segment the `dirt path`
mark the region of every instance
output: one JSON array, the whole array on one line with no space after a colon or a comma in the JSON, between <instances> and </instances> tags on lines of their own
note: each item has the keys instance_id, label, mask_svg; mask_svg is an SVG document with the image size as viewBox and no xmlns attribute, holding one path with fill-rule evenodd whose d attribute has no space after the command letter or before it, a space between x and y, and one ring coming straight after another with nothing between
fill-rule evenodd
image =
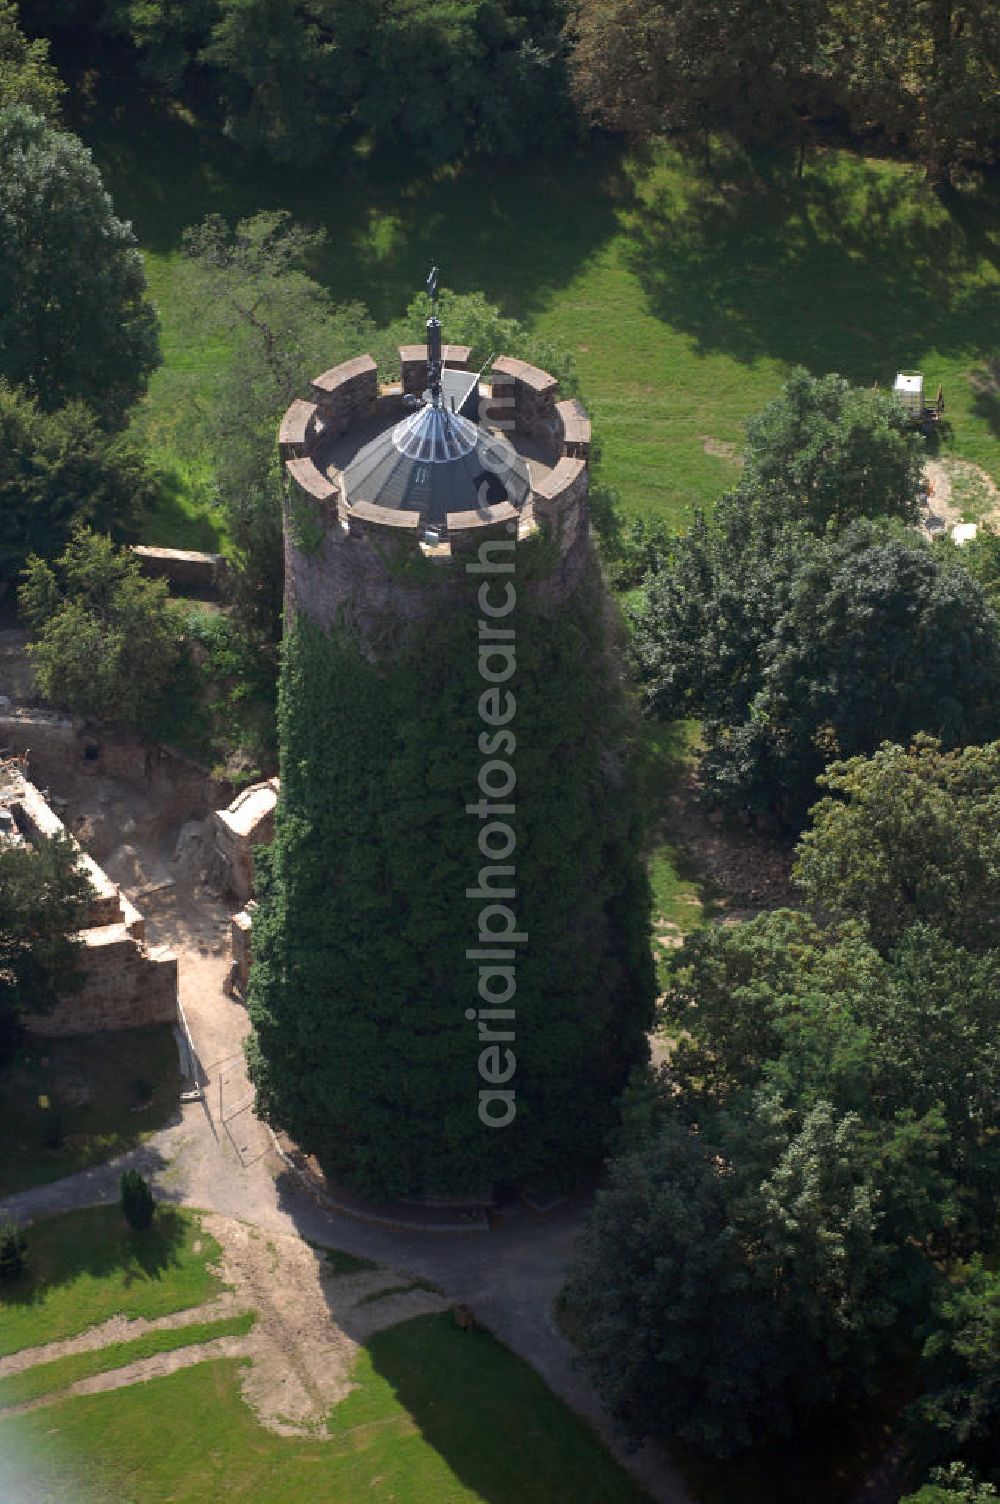
<instances>
[{"instance_id":1,"label":"dirt path","mask_svg":"<svg viewBox=\"0 0 1000 1504\"><path fill-rule=\"evenodd\" d=\"M200 1362L212 1359L250 1356L250 1336L223 1336L151 1356L74 1382L62 1388L28 1401L4 1407L0 1413L4 1418L40 1409L64 1399L112 1391L165 1376Z\"/></svg>"},{"instance_id":2,"label":"dirt path","mask_svg":"<svg viewBox=\"0 0 1000 1504\"><path fill-rule=\"evenodd\" d=\"M186 1326L226 1318L247 1309L246 1304L238 1299L235 1293L227 1292L211 1302L154 1319L133 1318L117 1315L73 1337L17 1352L0 1358L0 1379L10 1377L38 1364L132 1340L152 1332L168 1330L181 1330Z\"/></svg>"},{"instance_id":3,"label":"dirt path","mask_svg":"<svg viewBox=\"0 0 1000 1504\"><path fill-rule=\"evenodd\" d=\"M420 1314L448 1309L447 1299L421 1287L381 1300L371 1298L412 1281L389 1268L337 1276L322 1250L284 1234L268 1236L247 1223L212 1214L204 1219L206 1228L219 1241L222 1251L221 1272L247 1306L257 1311L257 1322L248 1339L247 1351L252 1361L241 1382L244 1396L263 1424L280 1433L326 1435L325 1419L331 1408L351 1390L350 1376L360 1345L376 1330Z\"/></svg>"}]
</instances>

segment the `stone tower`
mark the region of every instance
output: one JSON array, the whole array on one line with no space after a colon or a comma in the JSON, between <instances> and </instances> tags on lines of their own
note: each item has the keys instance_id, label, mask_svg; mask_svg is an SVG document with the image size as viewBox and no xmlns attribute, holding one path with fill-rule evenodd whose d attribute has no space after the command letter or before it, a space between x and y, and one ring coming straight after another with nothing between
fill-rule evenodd
<instances>
[{"instance_id":1,"label":"stone tower","mask_svg":"<svg viewBox=\"0 0 1000 1504\"><path fill-rule=\"evenodd\" d=\"M400 621L413 621L432 611L450 579L486 540L514 537L521 544L542 530L556 541L559 554L543 578L527 587L554 601L570 592L580 579L588 554L587 493L591 424L576 399L558 400L558 383L551 375L518 359L497 358L487 379L469 371L470 347L446 345L428 373L428 345L401 346L399 379L380 380L374 359L364 354L315 377L309 398L292 402L281 424L279 442L288 480L284 536L286 621L301 612L325 629L340 617L366 632L389 614ZM409 579L403 560L420 557L439 567L441 577L435 590Z\"/></svg>"},{"instance_id":2,"label":"stone tower","mask_svg":"<svg viewBox=\"0 0 1000 1504\"><path fill-rule=\"evenodd\" d=\"M589 542L587 508L590 423L577 400L558 400L556 379L519 359L496 358L488 375L470 369L470 348L442 345L439 322L430 318L426 345L401 347L399 378L383 380L367 354L320 374L281 421L280 449L287 476L284 525L285 611L280 709L281 785L273 845L263 861L248 1004L254 1030L249 1063L262 1112L353 1189L376 1197L490 1197L496 1186L551 1188L599 1158L629 1071L645 1057L655 989L649 950L649 902L628 768L629 712L603 587Z\"/></svg>"}]
</instances>

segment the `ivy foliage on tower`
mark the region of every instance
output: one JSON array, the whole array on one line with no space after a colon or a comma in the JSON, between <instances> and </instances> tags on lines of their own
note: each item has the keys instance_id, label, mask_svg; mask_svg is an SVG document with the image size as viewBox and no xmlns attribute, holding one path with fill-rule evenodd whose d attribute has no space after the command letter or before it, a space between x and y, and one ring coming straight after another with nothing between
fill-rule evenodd
<instances>
[{"instance_id":1,"label":"ivy foliage on tower","mask_svg":"<svg viewBox=\"0 0 1000 1504\"><path fill-rule=\"evenodd\" d=\"M249 1055L259 1106L328 1169L368 1195L466 1194L497 1184L552 1187L600 1156L629 1072L645 1055L654 991L649 945L649 902L627 756L632 723L627 699L610 658L600 581L590 577L557 609L544 610L520 590L515 614L517 673L507 686L516 696L513 804L516 926L529 937L517 950L514 1030L516 1117L507 1128L485 1127L479 1116L479 1033L466 1013L479 1007L476 949L481 900L465 896L480 883L479 819L465 808L480 799L481 735L478 612L472 590L446 595L430 623L408 629L404 643L372 660L345 628L328 636L302 618L286 625L280 705L281 791L275 840L262 862L249 1007L254 1029Z\"/></svg>"}]
</instances>

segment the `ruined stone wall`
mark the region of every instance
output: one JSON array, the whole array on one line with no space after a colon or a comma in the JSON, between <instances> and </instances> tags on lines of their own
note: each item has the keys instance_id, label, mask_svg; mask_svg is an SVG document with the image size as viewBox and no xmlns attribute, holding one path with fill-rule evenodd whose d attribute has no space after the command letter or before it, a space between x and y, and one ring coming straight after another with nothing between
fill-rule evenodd
<instances>
[{"instance_id":1,"label":"ruined stone wall","mask_svg":"<svg viewBox=\"0 0 1000 1504\"><path fill-rule=\"evenodd\" d=\"M151 948L144 943L145 925L142 916L98 864L69 837L77 851L79 865L89 879L93 888L86 915L86 925L79 935L81 948L78 960L83 984L77 989L69 989L50 1012L27 1016L24 1023L31 1032L44 1036L61 1036L138 1027L157 1022L173 1022L177 1014L177 963L175 955L165 947ZM11 812L18 830L29 847L58 836L69 836L62 822L33 783L19 774L6 780L1 801Z\"/></svg>"},{"instance_id":2,"label":"ruined stone wall","mask_svg":"<svg viewBox=\"0 0 1000 1504\"><path fill-rule=\"evenodd\" d=\"M179 819L202 819L231 796L231 785L210 777L185 755L170 748L149 743L123 727L69 718L39 709L0 714L0 749L26 758L33 783L58 787L67 774L112 778L130 787L151 793L162 803L165 823Z\"/></svg>"},{"instance_id":3,"label":"ruined stone wall","mask_svg":"<svg viewBox=\"0 0 1000 1504\"><path fill-rule=\"evenodd\" d=\"M279 790L279 779L275 777L243 790L227 808L213 812L212 824L216 855L222 866L224 888L243 905L254 892L255 880L254 850L258 846L270 844L274 835L275 811Z\"/></svg>"},{"instance_id":4,"label":"ruined stone wall","mask_svg":"<svg viewBox=\"0 0 1000 1504\"><path fill-rule=\"evenodd\" d=\"M131 551L139 561L143 573L152 578L163 578L180 591L197 595L212 596L224 585L226 568L225 559L221 554L184 550L170 549L136 544Z\"/></svg>"},{"instance_id":5,"label":"ruined stone wall","mask_svg":"<svg viewBox=\"0 0 1000 1504\"><path fill-rule=\"evenodd\" d=\"M124 922L103 926L82 932L83 952L80 959L84 985L61 999L52 1011L24 1018L29 1032L44 1037L67 1036L142 1027L156 1023L175 1023L177 1016L177 958L167 947L149 947L133 938Z\"/></svg>"}]
</instances>

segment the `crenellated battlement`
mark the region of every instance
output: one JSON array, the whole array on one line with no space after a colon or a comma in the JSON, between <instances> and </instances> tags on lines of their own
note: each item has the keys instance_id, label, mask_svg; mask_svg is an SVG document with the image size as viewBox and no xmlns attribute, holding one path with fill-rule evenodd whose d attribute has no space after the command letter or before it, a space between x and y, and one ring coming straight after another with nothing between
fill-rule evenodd
<instances>
[{"instance_id":1,"label":"crenellated battlement","mask_svg":"<svg viewBox=\"0 0 1000 1504\"><path fill-rule=\"evenodd\" d=\"M548 373L518 359L503 357L494 362L491 379L478 382L480 426L503 436L515 450L530 480L530 491L516 506L509 498L435 517L433 521L406 507L380 505L379 498L350 493L343 476L352 455L415 408L404 399L421 396L428 380L427 345L401 345L399 374L381 384L375 360L364 354L333 367L311 382L310 398L293 401L282 419L277 440L287 479L285 514L285 611L300 610L327 625L341 612L358 617L390 609L410 618L426 613L427 602L406 566L406 558L441 565L475 554L486 540L515 537L520 544L540 532L558 542L552 572L564 575L568 590L587 542L587 497L591 423L576 399L558 400L558 381ZM471 348L446 344L441 353L445 368L469 371ZM547 595L562 593L558 579L549 581Z\"/></svg>"}]
</instances>

